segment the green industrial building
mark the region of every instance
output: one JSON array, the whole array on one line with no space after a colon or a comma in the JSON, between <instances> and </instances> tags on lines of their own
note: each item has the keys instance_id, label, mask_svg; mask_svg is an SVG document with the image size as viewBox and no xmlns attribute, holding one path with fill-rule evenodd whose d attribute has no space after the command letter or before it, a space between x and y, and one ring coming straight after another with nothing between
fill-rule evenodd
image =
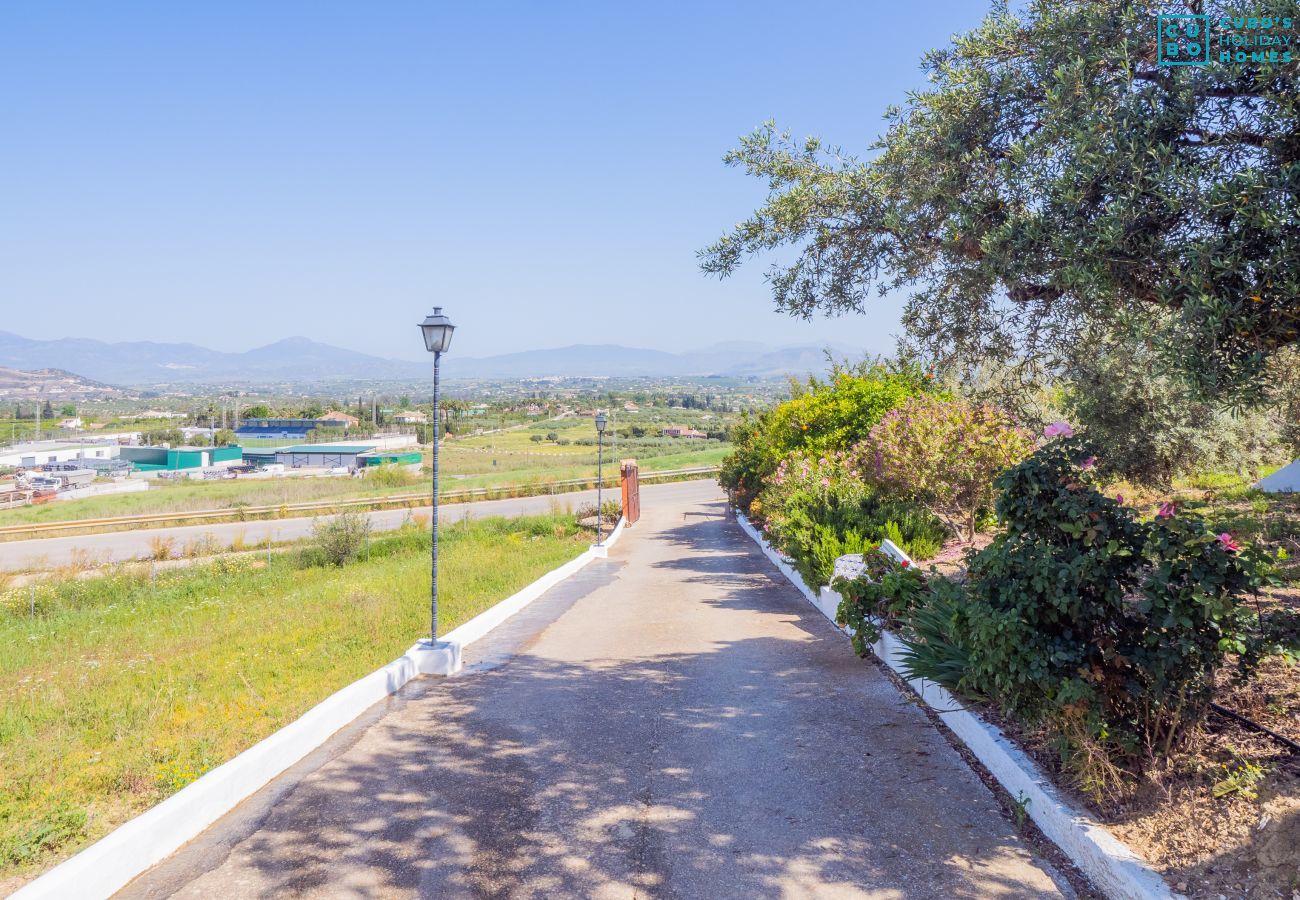
<instances>
[{"instance_id":1,"label":"green industrial building","mask_svg":"<svg viewBox=\"0 0 1300 900\"><path fill-rule=\"evenodd\" d=\"M185 447L168 448L164 447L127 447L120 448L120 458L129 462L136 471L174 471L205 468L225 463L238 464L243 458L243 448L236 446L209 448Z\"/></svg>"}]
</instances>

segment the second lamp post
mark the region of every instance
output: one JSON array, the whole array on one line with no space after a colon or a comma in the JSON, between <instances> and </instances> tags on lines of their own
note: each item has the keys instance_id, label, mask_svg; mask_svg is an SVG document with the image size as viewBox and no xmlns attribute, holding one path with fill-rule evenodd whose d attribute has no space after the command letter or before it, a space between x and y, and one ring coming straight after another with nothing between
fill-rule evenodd
<instances>
[{"instance_id":1,"label":"second lamp post","mask_svg":"<svg viewBox=\"0 0 1300 900\"><path fill-rule=\"evenodd\" d=\"M603 436L607 423L606 413L598 410L595 420L596 427L598 434L598 491L597 514L597 546L603 545L603 510L602 506L603 492Z\"/></svg>"}]
</instances>

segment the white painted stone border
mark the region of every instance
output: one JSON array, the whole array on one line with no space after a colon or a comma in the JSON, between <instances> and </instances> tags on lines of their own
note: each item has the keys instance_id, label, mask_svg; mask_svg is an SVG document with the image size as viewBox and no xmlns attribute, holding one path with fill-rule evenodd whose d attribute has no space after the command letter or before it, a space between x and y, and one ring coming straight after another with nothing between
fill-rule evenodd
<instances>
[{"instance_id":1,"label":"white painted stone border","mask_svg":"<svg viewBox=\"0 0 1300 900\"><path fill-rule=\"evenodd\" d=\"M460 669L461 648L481 638L551 588L596 559L606 557L608 548L623 534L622 519L600 547L592 547L444 636L431 651L427 642L415 644L404 656L329 696L300 717L154 807L133 818L82 851L10 895L11 900L35 900L39 898L108 898L142 873L163 860L326 741L376 703L397 691L418 674L449 674Z\"/></svg>"},{"instance_id":2,"label":"white painted stone border","mask_svg":"<svg viewBox=\"0 0 1300 900\"><path fill-rule=\"evenodd\" d=\"M1037 766L996 727L966 708L942 686L920 679L909 679L901 667L902 642L889 631L871 648L881 661L900 676L970 750L1014 799L1025 804L1026 812L1044 833L1109 897L1119 900L1167 900L1176 896L1153 868L1088 814L1069 803ZM834 624L841 595L825 586L815 596L796 571L772 548L742 513L735 514L742 529L806 599Z\"/></svg>"}]
</instances>

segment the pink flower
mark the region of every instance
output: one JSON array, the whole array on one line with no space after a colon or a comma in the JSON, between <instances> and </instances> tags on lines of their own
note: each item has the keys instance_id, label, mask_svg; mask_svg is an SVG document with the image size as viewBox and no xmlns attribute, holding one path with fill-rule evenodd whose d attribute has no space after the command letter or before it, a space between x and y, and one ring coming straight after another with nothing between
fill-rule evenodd
<instances>
[{"instance_id":1,"label":"pink flower","mask_svg":"<svg viewBox=\"0 0 1300 900\"><path fill-rule=\"evenodd\" d=\"M821 480L821 485L824 487L830 487L830 479L827 477L823 477Z\"/></svg>"},{"instance_id":2,"label":"pink flower","mask_svg":"<svg viewBox=\"0 0 1300 900\"><path fill-rule=\"evenodd\" d=\"M1095 456L1089 456L1080 463L1080 467L1084 470L1092 469L1096 465L1096 460Z\"/></svg>"},{"instance_id":3,"label":"pink flower","mask_svg":"<svg viewBox=\"0 0 1300 900\"><path fill-rule=\"evenodd\" d=\"M1124 495L1120 494L1117 494L1115 499L1117 503L1123 505L1125 501L1124 499Z\"/></svg>"},{"instance_id":4,"label":"pink flower","mask_svg":"<svg viewBox=\"0 0 1300 900\"><path fill-rule=\"evenodd\" d=\"M1157 518L1171 518L1177 514L1177 505L1170 501L1164 501L1160 506L1157 512Z\"/></svg>"},{"instance_id":5,"label":"pink flower","mask_svg":"<svg viewBox=\"0 0 1300 900\"><path fill-rule=\"evenodd\" d=\"M1240 545L1235 541L1230 533L1224 532L1217 536L1218 541L1226 551L1231 553L1240 550Z\"/></svg>"},{"instance_id":6,"label":"pink flower","mask_svg":"<svg viewBox=\"0 0 1300 900\"><path fill-rule=\"evenodd\" d=\"M1047 426L1043 432L1043 436L1047 438L1051 438L1059 436L1068 438L1073 436L1074 432L1072 427L1069 423L1062 421L1057 421Z\"/></svg>"}]
</instances>

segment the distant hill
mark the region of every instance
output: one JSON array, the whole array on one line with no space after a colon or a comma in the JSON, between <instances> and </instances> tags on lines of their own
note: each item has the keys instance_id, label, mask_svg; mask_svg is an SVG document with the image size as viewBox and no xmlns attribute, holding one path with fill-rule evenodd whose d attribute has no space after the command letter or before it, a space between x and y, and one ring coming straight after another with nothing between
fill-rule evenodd
<instances>
[{"instance_id":1,"label":"distant hill","mask_svg":"<svg viewBox=\"0 0 1300 900\"><path fill-rule=\"evenodd\" d=\"M412 362L386 359L323 344L299 336L241 353L227 353L187 343L127 342L115 343L79 338L36 340L0 331L0 364L19 368L58 367L116 384L300 381L352 378L415 378L426 374L428 368Z\"/></svg>"},{"instance_id":2,"label":"distant hill","mask_svg":"<svg viewBox=\"0 0 1300 900\"><path fill-rule=\"evenodd\" d=\"M296 382L362 379L427 379L430 368L426 363L387 359L324 344L296 336L241 353L222 352L188 343L127 342L112 343L82 338L35 340L0 330L0 365L24 369L59 368L118 385ZM715 375L768 377L826 370L825 347L812 345L773 348L756 342L731 341L679 354L610 344L578 345L477 358L448 355L444 360L444 373L450 378L697 376ZM834 345L836 355L854 357L862 351Z\"/></svg>"},{"instance_id":3,"label":"distant hill","mask_svg":"<svg viewBox=\"0 0 1300 900\"><path fill-rule=\"evenodd\" d=\"M0 366L0 400L7 401L36 400L49 400L56 405L62 402L75 402L80 399L120 398L128 395L120 389L73 374L64 370L48 368L30 371Z\"/></svg>"},{"instance_id":4,"label":"distant hill","mask_svg":"<svg viewBox=\"0 0 1300 900\"><path fill-rule=\"evenodd\" d=\"M573 377L696 376L746 376L767 377L825 371L828 367L825 355L828 348L822 345L811 345L776 348L753 342L725 342L703 349L674 354L663 351L623 347L618 345L575 345L559 348L528 351L482 358L457 358L450 354L443 364L445 372L451 377L473 378L567 376ZM833 344L829 349L838 356L861 357L863 350Z\"/></svg>"}]
</instances>

